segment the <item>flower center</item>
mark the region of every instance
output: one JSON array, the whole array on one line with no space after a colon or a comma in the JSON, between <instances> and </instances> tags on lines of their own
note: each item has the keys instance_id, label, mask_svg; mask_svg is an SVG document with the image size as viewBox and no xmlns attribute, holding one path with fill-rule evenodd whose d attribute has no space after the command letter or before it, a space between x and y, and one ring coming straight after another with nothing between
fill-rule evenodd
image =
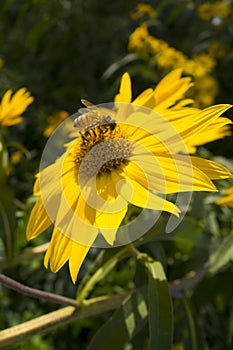
<instances>
[{"instance_id":1,"label":"flower center","mask_svg":"<svg viewBox=\"0 0 233 350\"><path fill-rule=\"evenodd\" d=\"M127 135L120 130L120 125L105 124L103 125L98 125L86 131L80 138L74 153L74 160L76 165L78 166L79 176L86 178L86 179L106 173L118 167L122 164L126 164L131 155L132 147L132 142L127 137Z\"/></svg>"}]
</instances>

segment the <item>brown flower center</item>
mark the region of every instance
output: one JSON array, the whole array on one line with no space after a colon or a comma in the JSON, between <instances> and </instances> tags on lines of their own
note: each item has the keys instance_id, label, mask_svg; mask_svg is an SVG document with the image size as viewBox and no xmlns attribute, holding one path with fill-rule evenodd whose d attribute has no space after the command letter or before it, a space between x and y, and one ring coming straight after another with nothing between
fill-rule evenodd
<instances>
[{"instance_id":1,"label":"brown flower center","mask_svg":"<svg viewBox=\"0 0 233 350\"><path fill-rule=\"evenodd\" d=\"M98 176L104 173L109 172L113 169L115 169L121 165L127 163L132 151L132 143L121 130L119 125L106 124L104 125L98 125L86 131L80 138L74 153L74 163L78 166L79 176L83 177L87 179L94 176Z\"/></svg>"}]
</instances>

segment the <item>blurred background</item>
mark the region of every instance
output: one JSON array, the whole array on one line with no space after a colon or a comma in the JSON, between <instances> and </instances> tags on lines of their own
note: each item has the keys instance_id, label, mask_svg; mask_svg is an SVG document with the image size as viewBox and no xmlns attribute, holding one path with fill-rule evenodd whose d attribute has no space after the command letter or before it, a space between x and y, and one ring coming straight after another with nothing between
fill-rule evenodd
<instances>
[{"instance_id":1,"label":"blurred background","mask_svg":"<svg viewBox=\"0 0 233 350\"><path fill-rule=\"evenodd\" d=\"M25 240L25 230L30 211L34 202L32 195L34 176L38 170L40 158L48 137L63 118L76 112L81 106L81 98L87 99L96 104L112 101L119 88L120 77L127 70L133 78L133 96L150 87L154 87L164 75L176 68L182 68L185 75L191 75L195 84L187 96L195 99L195 106L203 108L216 103L233 103L233 4L231 0L215 1L170 0L141 2L133 0L126 1L66 0L6 0L0 2L0 97L10 88L14 91L25 86L35 99L24 114L24 122L5 129L2 137L11 142L20 143L28 152L20 152L15 156L16 151L13 146L8 149L11 163L7 180L8 191L1 193L1 199L10 214L10 236L6 237L3 223L0 218L0 267L7 275L30 286L75 298L77 286L72 285L66 266L55 275L43 267L43 254L34 252L34 248L41 245L41 252L50 235L49 231L30 243ZM231 350L233 345L233 303L232 264L228 260L217 268L212 276L207 277L189 292L188 298L192 305L198 342L194 348L190 339L190 331L187 327L187 305L178 300L174 301L175 321L174 350L195 349ZM174 233L171 240L159 243L162 258L166 261L168 279L172 280L182 277L185 273L201 268L210 255L210 245L214 250L230 234L232 211L228 208L218 207L215 202L232 183L230 179L218 185L221 191L219 196L198 194L194 196L192 209L180 231ZM8 348L13 349L57 350L68 349L86 349L90 340L102 324L111 316L110 312L95 318L78 321L42 336L37 336ZM4 329L56 309L56 305L31 299L0 286L0 328ZM104 278L95 290L93 296L106 294L130 287L135 278L137 267L128 259ZM200 148L199 153L212 159L219 160L232 170L232 135ZM99 252L93 249L86 260L79 276L80 281ZM123 349L147 349L138 339L147 338L145 329L132 344ZM184 238L182 244L176 240L177 234ZM226 116L233 120L233 113L231 109ZM24 249L31 249L29 254Z\"/></svg>"}]
</instances>

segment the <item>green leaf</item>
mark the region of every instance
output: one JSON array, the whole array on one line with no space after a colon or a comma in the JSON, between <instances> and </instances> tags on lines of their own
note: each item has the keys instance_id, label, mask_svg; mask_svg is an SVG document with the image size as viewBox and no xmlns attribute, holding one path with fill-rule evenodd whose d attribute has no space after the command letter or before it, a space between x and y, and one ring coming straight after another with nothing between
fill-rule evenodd
<instances>
[{"instance_id":1,"label":"green leaf","mask_svg":"<svg viewBox=\"0 0 233 350\"><path fill-rule=\"evenodd\" d=\"M177 248L182 252L186 254L187 254L191 253L192 249L197 245L199 236L203 230L203 224L192 218L185 218L182 222L174 232L174 242Z\"/></svg>"},{"instance_id":2,"label":"green leaf","mask_svg":"<svg viewBox=\"0 0 233 350\"><path fill-rule=\"evenodd\" d=\"M139 289L138 289L129 296L125 300L120 307L107 322L100 329L93 338L87 350L110 350L119 350L143 328L146 323L147 318L148 314L148 310L146 302L147 296L147 289L145 286Z\"/></svg>"},{"instance_id":3,"label":"green leaf","mask_svg":"<svg viewBox=\"0 0 233 350\"><path fill-rule=\"evenodd\" d=\"M128 64L138 59L138 55L134 53L130 53L126 55L123 58L112 64L107 68L103 75L103 79L107 79L112 76L115 72L121 68L126 66Z\"/></svg>"},{"instance_id":4,"label":"green leaf","mask_svg":"<svg viewBox=\"0 0 233 350\"><path fill-rule=\"evenodd\" d=\"M6 181L8 168L9 164L9 162L7 150L0 136L0 185L4 185Z\"/></svg>"},{"instance_id":5,"label":"green leaf","mask_svg":"<svg viewBox=\"0 0 233 350\"><path fill-rule=\"evenodd\" d=\"M14 255L15 241L16 220L15 211L16 210L15 205L13 201L14 195L13 197L13 192L9 186L5 185L2 187L0 187L1 196L0 199L0 234L3 238L3 241L5 246L7 258L8 261L11 261Z\"/></svg>"},{"instance_id":6,"label":"green leaf","mask_svg":"<svg viewBox=\"0 0 233 350\"><path fill-rule=\"evenodd\" d=\"M197 317L196 312L193 306L188 298L183 298L183 303L186 314L188 325L189 333L189 337L187 341L185 349L190 350L204 350L204 346L200 328L197 322Z\"/></svg>"},{"instance_id":7,"label":"green leaf","mask_svg":"<svg viewBox=\"0 0 233 350\"><path fill-rule=\"evenodd\" d=\"M150 336L148 350L167 350L172 349L173 337L173 311L172 304L169 287L163 268L160 262L155 261L149 262L144 263L147 269L149 278L148 288L149 308L149 328Z\"/></svg>"},{"instance_id":8,"label":"green leaf","mask_svg":"<svg viewBox=\"0 0 233 350\"><path fill-rule=\"evenodd\" d=\"M232 233L224 239L222 243L217 249L213 251L207 263L207 267L209 270L209 272L213 274L217 272L221 269L227 264L231 261L233 260L233 233Z\"/></svg>"}]
</instances>

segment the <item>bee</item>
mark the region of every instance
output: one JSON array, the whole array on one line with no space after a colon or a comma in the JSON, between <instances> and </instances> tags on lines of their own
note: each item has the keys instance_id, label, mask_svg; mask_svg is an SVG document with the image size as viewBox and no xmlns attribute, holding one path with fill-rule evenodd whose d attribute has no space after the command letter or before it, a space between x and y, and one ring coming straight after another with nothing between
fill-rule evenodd
<instances>
[{"instance_id":1,"label":"bee","mask_svg":"<svg viewBox=\"0 0 233 350\"><path fill-rule=\"evenodd\" d=\"M85 136L89 135L89 130L92 129L97 126L101 126L101 128L103 132L107 132L108 128L113 131L114 130L116 126L116 122L112 119L110 115L106 114L99 108L90 102L82 98L81 102L87 107L85 108L81 108L78 110L80 114L74 121L73 126L78 129L81 135L86 140ZM94 129L93 132L95 133Z\"/></svg>"}]
</instances>

